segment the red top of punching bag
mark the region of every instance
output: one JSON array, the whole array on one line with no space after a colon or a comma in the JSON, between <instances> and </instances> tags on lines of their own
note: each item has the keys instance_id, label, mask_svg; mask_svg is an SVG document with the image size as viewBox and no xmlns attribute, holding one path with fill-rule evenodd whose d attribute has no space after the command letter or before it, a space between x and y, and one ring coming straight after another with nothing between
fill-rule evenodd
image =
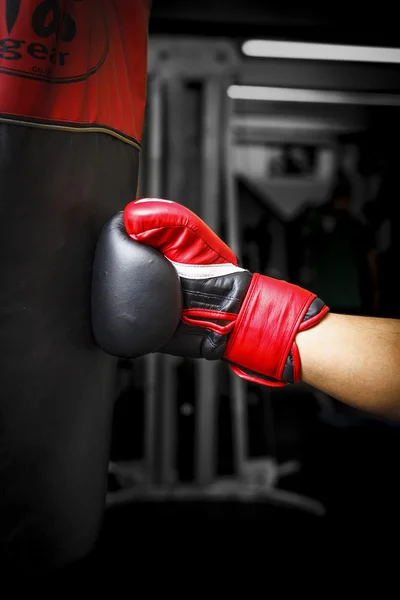
<instances>
[{"instance_id":1,"label":"red top of punching bag","mask_svg":"<svg viewBox=\"0 0 400 600\"><path fill-rule=\"evenodd\" d=\"M144 116L147 67L147 41L150 0L0 0L0 122L26 122L52 128L97 130L115 135L136 146L140 144Z\"/></svg>"}]
</instances>

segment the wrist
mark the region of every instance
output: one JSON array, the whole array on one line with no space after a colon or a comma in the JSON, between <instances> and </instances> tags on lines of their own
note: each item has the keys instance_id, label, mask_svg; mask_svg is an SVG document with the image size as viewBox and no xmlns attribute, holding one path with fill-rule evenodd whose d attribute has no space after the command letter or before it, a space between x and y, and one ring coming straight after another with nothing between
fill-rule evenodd
<instances>
[{"instance_id":1,"label":"wrist","mask_svg":"<svg viewBox=\"0 0 400 600\"><path fill-rule=\"evenodd\" d=\"M295 338L295 344L297 348L300 363L299 380L313 386L316 376L319 380L323 375L323 369L321 360L321 355L324 347L327 342L326 334L325 333L337 316L332 313L327 312L313 327L299 331Z\"/></svg>"},{"instance_id":2,"label":"wrist","mask_svg":"<svg viewBox=\"0 0 400 600\"><path fill-rule=\"evenodd\" d=\"M329 309L311 292L288 282L256 274L252 278L250 285L229 340L224 356L232 365L233 370L239 375L249 380L271 385L282 385L300 381L301 363L295 339L298 332L314 326Z\"/></svg>"}]
</instances>

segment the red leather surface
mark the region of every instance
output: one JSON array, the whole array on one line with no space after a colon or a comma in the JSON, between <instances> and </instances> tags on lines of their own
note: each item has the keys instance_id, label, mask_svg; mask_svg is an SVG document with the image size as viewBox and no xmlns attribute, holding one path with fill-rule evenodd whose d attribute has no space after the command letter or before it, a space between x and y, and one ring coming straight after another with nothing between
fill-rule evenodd
<instances>
[{"instance_id":1,"label":"red leather surface","mask_svg":"<svg viewBox=\"0 0 400 600\"><path fill-rule=\"evenodd\" d=\"M132 142L140 142L144 115L147 68L147 42L150 0L23 0L17 1L0 0L0 120L26 121L48 127L97 127L116 132Z\"/></svg>"},{"instance_id":2,"label":"red leather surface","mask_svg":"<svg viewBox=\"0 0 400 600\"><path fill-rule=\"evenodd\" d=\"M127 232L134 239L155 247L169 259L176 262L188 264L203 265L230 263L237 265L237 258L227 245L195 214L187 208L177 203L160 199L143 199L127 204L124 213L124 221Z\"/></svg>"},{"instance_id":3,"label":"red leather surface","mask_svg":"<svg viewBox=\"0 0 400 600\"><path fill-rule=\"evenodd\" d=\"M291 349L296 335L309 306L316 297L315 294L287 282L255 274L252 279L248 292L237 319L234 330L230 338L224 355L228 360L258 373L279 379L281 379L286 360Z\"/></svg>"}]
</instances>

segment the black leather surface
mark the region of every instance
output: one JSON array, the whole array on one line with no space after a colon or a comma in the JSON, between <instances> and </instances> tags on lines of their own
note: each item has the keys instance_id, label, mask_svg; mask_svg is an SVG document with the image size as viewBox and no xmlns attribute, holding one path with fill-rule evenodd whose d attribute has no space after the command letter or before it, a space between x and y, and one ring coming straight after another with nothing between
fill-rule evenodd
<instances>
[{"instance_id":1,"label":"black leather surface","mask_svg":"<svg viewBox=\"0 0 400 600\"><path fill-rule=\"evenodd\" d=\"M136 196L138 155L135 149L105 134L57 132L2 124L0 130L0 561L3 570L11 562L19 567L56 564L82 557L93 547L102 523L106 489L116 361L97 347L91 330L90 307L92 266L96 244L104 223Z\"/></svg>"},{"instance_id":2,"label":"black leather surface","mask_svg":"<svg viewBox=\"0 0 400 600\"><path fill-rule=\"evenodd\" d=\"M93 271L92 298L92 326L95 337L100 347L106 352L115 356L127 358L136 358L155 351L168 342L179 325L182 307L182 296L180 280L173 266L161 253L154 249L131 239L127 234L123 222L123 213L119 212L108 221L102 232L97 245Z\"/></svg>"},{"instance_id":3,"label":"black leather surface","mask_svg":"<svg viewBox=\"0 0 400 600\"><path fill-rule=\"evenodd\" d=\"M184 308L210 310L238 314L251 281L251 275L247 270L243 272L201 280L197 279L193 280L182 278L183 302ZM194 358L204 358L208 360L222 359L228 340L229 335L222 335L207 329L188 325L182 322L173 338L162 349L163 353Z\"/></svg>"}]
</instances>

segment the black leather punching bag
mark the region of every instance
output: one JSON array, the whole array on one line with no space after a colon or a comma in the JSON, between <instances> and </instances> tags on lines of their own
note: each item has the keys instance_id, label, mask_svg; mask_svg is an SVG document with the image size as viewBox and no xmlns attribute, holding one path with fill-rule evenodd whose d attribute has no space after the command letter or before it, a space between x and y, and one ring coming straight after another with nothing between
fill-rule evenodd
<instances>
[{"instance_id":1,"label":"black leather punching bag","mask_svg":"<svg viewBox=\"0 0 400 600\"><path fill-rule=\"evenodd\" d=\"M101 528L105 501L113 398L115 360L97 347L91 330L90 305L92 266L97 239L105 222L136 196L139 150L145 98L148 5L143 0L21 1L0 0L0 453L0 564L34 571L74 562L91 552Z\"/></svg>"}]
</instances>

